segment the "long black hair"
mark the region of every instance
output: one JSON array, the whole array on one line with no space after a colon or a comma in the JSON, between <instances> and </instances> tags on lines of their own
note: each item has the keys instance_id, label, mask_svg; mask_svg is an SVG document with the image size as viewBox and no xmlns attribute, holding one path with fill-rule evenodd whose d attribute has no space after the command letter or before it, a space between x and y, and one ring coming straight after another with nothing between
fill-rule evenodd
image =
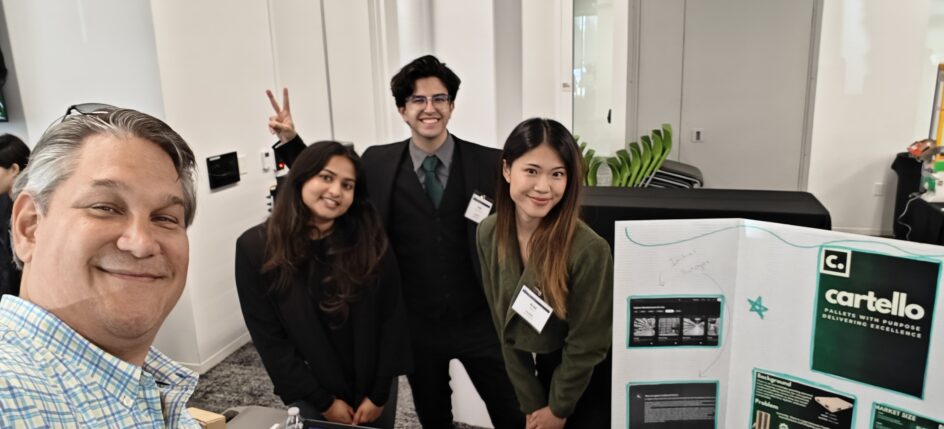
<instances>
[{"instance_id":1,"label":"long black hair","mask_svg":"<svg viewBox=\"0 0 944 429\"><path fill-rule=\"evenodd\" d=\"M580 179L582 175L579 149L572 134L560 123L551 119L530 118L517 125L505 142L501 156L503 167L510 169L516 159L545 143L559 155L566 169L566 189L561 199L541 221L530 239L530 263L540 268L539 286L554 311L560 318L566 317L566 304L569 293L567 273L567 263L578 221L581 189ZM511 197L509 183L500 175L496 192L496 229L499 263L503 263L517 247L516 206Z\"/></svg>"},{"instance_id":2,"label":"long black hair","mask_svg":"<svg viewBox=\"0 0 944 429\"><path fill-rule=\"evenodd\" d=\"M307 263L311 263L311 234L322 235L327 245L327 266L322 268L327 275L322 277L322 299L319 305L324 312L343 322L349 313L349 305L357 300L359 294L376 275L381 258L387 249L388 244L381 220L369 200L359 158L353 149L334 141L319 141L303 150L293 164L287 177L277 193L272 213L266 224L267 237L263 272L269 274L272 279L269 291L277 293L290 287L293 278ZM311 225L311 212L302 199L301 191L306 182L322 171L332 157L342 156L351 161L357 174L352 204L348 210L334 221L332 230L325 236Z\"/></svg>"}]
</instances>

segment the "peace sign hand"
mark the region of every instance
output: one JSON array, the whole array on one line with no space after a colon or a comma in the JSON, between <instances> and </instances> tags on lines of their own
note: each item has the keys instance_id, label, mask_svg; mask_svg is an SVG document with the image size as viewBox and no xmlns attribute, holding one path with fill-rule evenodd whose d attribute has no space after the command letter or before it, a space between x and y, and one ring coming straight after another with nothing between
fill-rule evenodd
<instances>
[{"instance_id":1,"label":"peace sign hand","mask_svg":"<svg viewBox=\"0 0 944 429\"><path fill-rule=\"evenodd\" d=\"M283 87L283 103L281 107L280 106L271 90L266 90L266 93L275 112L275 115L269 117L268 127L271 134L277 134L281 142L285 143L294 139L297 135L291 115L288 89Z\"/></svg>"}]
</instances>

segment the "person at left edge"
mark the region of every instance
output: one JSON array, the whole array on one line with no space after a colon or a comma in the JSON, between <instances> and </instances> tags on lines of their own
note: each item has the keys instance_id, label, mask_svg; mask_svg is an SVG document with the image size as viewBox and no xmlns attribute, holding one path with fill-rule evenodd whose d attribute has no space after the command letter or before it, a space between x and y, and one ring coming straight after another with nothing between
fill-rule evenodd
<instances>
[{"instance_id":1,"label":"person at left edge","mask_svg":"<svg viewBox=\"0 0 944 429\"><path fill-rule=\"evenodd\" d=\"M272 214L267 221L246 231L236 242L236 284L244 317L254 343L279 395L286 404L299 407L303 417L342 423L392 428L396 410L396 377L411 370L411 359L404 306L400 293L400 275L380 220L369 201L364 182L359 174L360 159L351 148L336 142L322 141L305 148L295 160L276 197Z\"/></svg>"},{"instance_id":2,"label":"person at left edge","mask_svg":"<svg viewBox=\"0 0 944 429\"><path fill-rule=\"evenodd\" d=\"M185 285L189 261L188 226L192 224L196 203L194 188L194 155L186 142L163 121L133 110L102 106L90 111L83 105L70 107L81 114L68 116L45 132L35 147L29 165L18 177L13 187L12 236L16 258L23 268L20 297L5 294L0 301L0 428L200 428L186 410L186 404L197 383L197 374L170 360L151 345L164 320L179 299Z\"/></svg>"},{"instance_id":3,"label":"person at left edge","mask_svg":"<svg viewBox=\"0 0 944 429\"><path fill-rule=\"evenodd\" d=\"M31 149L18 138L10 134L0 135L0 226L2 230L0 234L0 295L7 294L15 295L19 294L21 272L13 261L12 250L10 245L9 222L13 203L10 197L13 183L18 175L27 165Z\"/></svg>"}]
</instances>

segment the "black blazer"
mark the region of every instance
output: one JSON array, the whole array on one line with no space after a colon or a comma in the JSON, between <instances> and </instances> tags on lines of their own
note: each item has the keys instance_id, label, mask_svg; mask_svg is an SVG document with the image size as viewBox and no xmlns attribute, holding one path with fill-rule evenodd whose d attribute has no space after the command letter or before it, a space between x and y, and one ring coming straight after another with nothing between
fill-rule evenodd
<instances>
[{"instance_id":1,"label":"black blazer","mask_svg":"<svg viewBox=\"0 0 944 429\"><path fill-rule=\"evenodd\" d=\"M280 294L267 293L270 277L261 273L266 239L265 222L244 232L237 241L235 266L237 290L244 318L253 342L274 385L276 394L287 404L304 399L316 405L330 404L331 397L348 398L368 397L380 406L387 398L375 398L372 392L388 392L392 378L412 371L410 345L403 301L401 296L398 267L392 252L388 250L382 259L376 283L364 291L357 302L351 305L349 317L354 335L355 383L351 387L344 380L342 368L308 296L305 273L297 275L291 288Z\"/></svg>"},{"instance_id":2,"label":"black blazer","mask_svg":"<svg viewBox=\"0 0 944 429\"><path fill-rule=\"evenodd\" d=\"M398 167L402 158L407 150L410 139L406 140L367 148L362 156L362 163L368 187L369 197L389 232L391 197ZM464 200L468 202L475 191L484 194L493 201L498 184L500 168L500 150L483 146L463 140L453 135L459 162L461 162L464 182ZM476 233L477 223L467 219L467 238L469 254L472 259L476 276L481 276L476 245Z\"/></svg>"}]
</instances>

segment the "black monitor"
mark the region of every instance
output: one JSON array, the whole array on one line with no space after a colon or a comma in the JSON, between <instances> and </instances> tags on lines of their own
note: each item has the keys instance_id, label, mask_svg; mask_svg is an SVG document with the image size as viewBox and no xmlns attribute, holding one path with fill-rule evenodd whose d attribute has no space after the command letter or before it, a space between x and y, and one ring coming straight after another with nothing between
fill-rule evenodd
<instances>
[{"instance_id":1,"label":"black monitor","mask_svg":"<svg viewBox=\"0 0 944 429\"><path fill-rule=\"evenodd\" d=\"M240 176L237 155L236 151L229 153L213 156L207 158L207 167L210 189L213 190L240 181Z\"/></svg>"}]
</instances>

